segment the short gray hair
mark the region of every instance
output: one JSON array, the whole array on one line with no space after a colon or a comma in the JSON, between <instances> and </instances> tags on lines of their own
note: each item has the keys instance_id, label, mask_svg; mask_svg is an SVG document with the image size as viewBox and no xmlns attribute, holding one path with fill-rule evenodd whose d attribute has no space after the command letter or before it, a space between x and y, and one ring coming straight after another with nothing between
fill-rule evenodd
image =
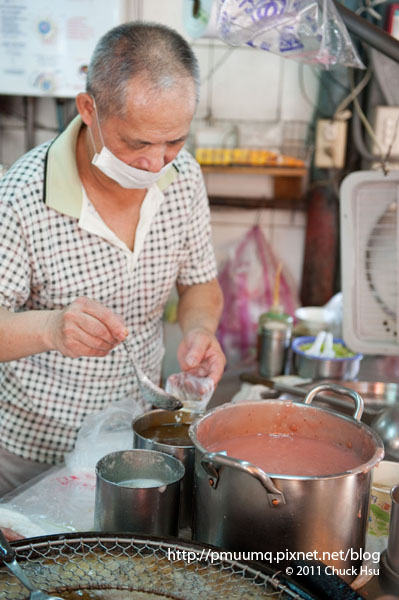
<instances>
[{"instance_id":1,"label":"short gray hair","mask_svg":"<svg viewBox=\"0 0 399 600\"><path fill-rule=\"evenodd\" d=\"M125 23L115 27L109 31L98 41L88 68L86 87L86 91L94 97L102 118L106 117L113 113L123 118L124 113L127 84L134 76L144 75L154 89L167 87L183 78L191 77L195 85L197 102L199 97L200 78L198 61L186 40L174 30L161 24L138 21Z\"/></svg>"}]
</instances>

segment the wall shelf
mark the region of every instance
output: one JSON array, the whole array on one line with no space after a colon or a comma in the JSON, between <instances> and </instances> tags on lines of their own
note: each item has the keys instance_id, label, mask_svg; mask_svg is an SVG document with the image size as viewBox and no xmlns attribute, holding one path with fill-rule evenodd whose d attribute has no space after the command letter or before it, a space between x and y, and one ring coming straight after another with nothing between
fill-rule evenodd
<instances>
[{"instance_id":1,"label":"wall shelf","mask_svg":"<svg viewBox=\"0 0 399 600\"><path fill-rule=\"evenodd\" d=\"M204 174L212 173L258 175L269 175L275 177L303 177L307 175L307 168L305 167L272 166L264 166L260 167L254 166L241 166L237 165L231 166L202 165L201 168Z\"/></svg>"},{"instance_id":2,"label":"wall shelf","mask_svg":"<svg viewBox=\"0 0 399 600\"><path fill-rule=\"evenodd\" d=\"M226 207L235 208L256 209L265 208L272 209L293 210L291 209L305 210L306 204L304 199L290 198L291 197L283 198L248 198L224 196L217 196L209 195L209 203L211 207Z\"/></svg>"},{"instance_id":3,"label":"wall shelf","mask_svg":"<svg viewBox=\"0 0 399 600\"><path fill-rule=\"evenodd\" d=\"M306 205L304 198L308 176L308 169L304 167L276 166L217 166L205 165L201 167L203 172L211 206L224 206L252 208L302 208ZM248 187L248 194L245 193Z\"/></svg>"}]
</instances>

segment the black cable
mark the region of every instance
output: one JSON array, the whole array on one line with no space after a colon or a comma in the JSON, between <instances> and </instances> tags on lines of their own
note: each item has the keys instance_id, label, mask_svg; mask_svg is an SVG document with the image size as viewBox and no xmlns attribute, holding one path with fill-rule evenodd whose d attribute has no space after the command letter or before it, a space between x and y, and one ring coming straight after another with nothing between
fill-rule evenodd
<instances>
[{"instance_id":1,"label":"black cable","mask_svg":"<svg viewBox=\"0 0 399 600\"><path fill-rule=\"evenodd\" d=\"M357 37L368 45L376 49L395 61L399 64L399 41L390 35L381 28L374 25L347 8L336 0L332 0L350 33Z\"/></svg>"}]
</instances>

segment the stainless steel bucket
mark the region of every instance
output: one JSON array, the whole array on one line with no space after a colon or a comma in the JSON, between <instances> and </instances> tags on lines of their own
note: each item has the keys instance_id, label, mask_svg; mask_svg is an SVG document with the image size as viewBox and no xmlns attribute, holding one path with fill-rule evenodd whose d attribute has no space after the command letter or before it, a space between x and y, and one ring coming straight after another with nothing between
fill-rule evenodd
<instances>
[{"instance_id":1,"label":"stainless steel bucket","mask_svg":"<svg viewBox=\"0 0 399 600\"><path fill-rule=\"evenodd\" d=\"M279 551L280 565L290 558L289 552L313 553L313 558L339 569L339 576L348 581L354 579L354 571L360 567L365 540L371 480L371 470L383 457L383 446L379 436L360 421L364 402L356 392L337 386L324 384L313 388L306 397L303 404L281 400L225 405L207 413L192 425L189 433L196 449L193 539L230 550L272 552L275 560ZM319 439L332 443L350 444L361 458L361 464L349 472L331 476L298 476L269 474L250 463L206 450L215 442L255 433L286 433ZM357 405L353 418L309 405L317 393L326 390L352 397Z\"/></svg>"},{"instance_id":2,"label":"stainless steel bucket","mask_svg":"<svg viewBox=\"0 0 399 600\"><path fill-rule=\"evenodd\" d=\"M178 519L180 492L180 481L184 475L184 467L178 459L164 453L148 450L129 450L110 453L102 458L96 465L96 485L94 526L97 531L142 533L157 535L176 535L178 530Z\"/></svg>"},{"instance_id":3,"label":"stainless steel bucket","mask_svg":"<svg viewBox=\"0 0 399 600\"><path fill-rule=\"evenodd\" d=\"M195 450L194 446L190 440L179 439L179 432L176 436L176 439L173 444L160 441L147 437L149 429L154 429L170 424L178 424L191 425L198 416L198 414L185 411L152 410L138 417L134 420L132 425L133 431L133 447L139 449L146 449L164 452L173 456L181 461L185 468L185 475L181 481L180 490L179 529L191 527L193 498L194 461L195 455Z\"/></svg>"}]
</instances>

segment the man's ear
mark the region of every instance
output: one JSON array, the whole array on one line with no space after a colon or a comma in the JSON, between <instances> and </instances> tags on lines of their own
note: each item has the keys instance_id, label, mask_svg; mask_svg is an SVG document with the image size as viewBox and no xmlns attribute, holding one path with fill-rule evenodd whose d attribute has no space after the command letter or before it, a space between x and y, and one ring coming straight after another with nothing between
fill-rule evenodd
<instances>
[{"instance_id":1,"label":"man's ear","mask_svg":"<svg viewBox=\"0 0 399 600\"><path fill-rule=\"evenodd\" d=\"M82 92L77 95L76 100L76 106L84 124L90 127L93 123L94 115L94 100L92 96L86 92Z\"/></svg>"}]
</instances>

